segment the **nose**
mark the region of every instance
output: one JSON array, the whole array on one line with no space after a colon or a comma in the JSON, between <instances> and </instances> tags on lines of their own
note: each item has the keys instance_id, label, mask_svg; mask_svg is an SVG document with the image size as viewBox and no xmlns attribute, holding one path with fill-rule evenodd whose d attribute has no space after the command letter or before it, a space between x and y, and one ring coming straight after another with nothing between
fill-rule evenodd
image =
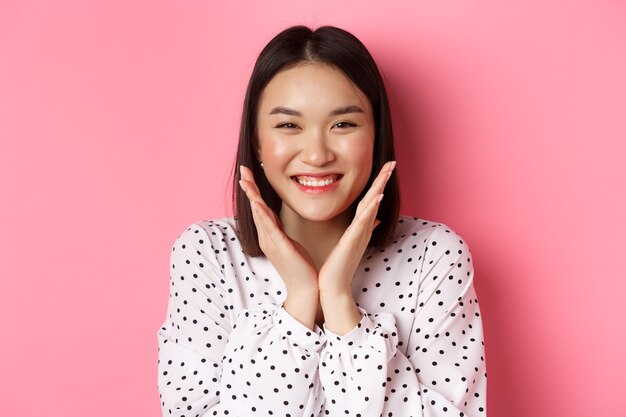
<instances>
[{"instance_id":1,"label":"nose","mask_svg":"<svg viewBox=\"0 0 626 417\"><path fill-rule=\"evenodd\" d=\"M333 151L328 145L328 139L325 133L316 129L305 136L303 143L303 147L300 153L300 159L307 164L314 166L322 166L334 160L335 156Z\"/></svg>"}]
</instances>

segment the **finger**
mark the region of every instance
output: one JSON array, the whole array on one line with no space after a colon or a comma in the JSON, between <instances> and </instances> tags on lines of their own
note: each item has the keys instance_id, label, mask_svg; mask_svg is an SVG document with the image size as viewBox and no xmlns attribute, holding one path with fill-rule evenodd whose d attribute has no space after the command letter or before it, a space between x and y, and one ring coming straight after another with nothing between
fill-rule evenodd
<instances>
[{"instance_id":1,"label":"finger","mask_svg":"<svg viewBox=\"0 0 626 417\"><path fill-rule=\"evenodd\" d=\"M371 188L373 188L376 194L382 193L396 166L396 161L389 161L384 165L376 179L373 184Z\"/></svg>"},{"instance_id":2,"label":"finger","mask_svg":"<svg viewBox=\"0 0 626 417\"><path fill-rule=\"evenodd\" d=\"M272 210L264 204L258 202L254 204L256 204L259 212L261 215L259 216L261 223L262 227L269 237L273 239L274 242L278 242L282 241L285 237L284 233L277 224L276 219Z\"/></svg>"},{"instance_id":3,"label":"finger","mask_svg":"<svg viewBox=\"0 0 626 417\"><path fill-rule=\"evenodd\" d=\"M271 216L277 226L281 228L281 223L279 218L275 212L267 205L262 197L255 184L243 179L238 181L251 204L254 202L259 202L267 213Z\"/></svg>"},{"instance_id":4,"label":"finger","mask_svg":"<svg viewBox=\"0 0 626 417\"><path fill-rule=\"evenodd\" d=\"M242 180L240 183L246 194L249 199L255 224L263 224L259 222L265 216L269 217L273 222L276 225L276 216L273 211L266 204L260 196L255 192L257 191L252 190L249 184Z\"/></svg>"},{"instance_id":5,"label":"finger","mask_svg":"<svg viewBox=\"0 0 626 417\"><path fill-rule=\"evenodd\" d=\"M381 222L376 217L380 203L383 198L383 194L379 194L376 198L372 199L355 217L345 233L345 239L356 242L362 240L369 241L372 231Z\"/></svg>"},{"instance_id":6,"label":"finger","mask_svg":"<svg viewBox=\"0 0 626 417\"><path fill-rule=\"evenodd\" d=\"M243 165L241 165L239 166L240 172L240 178L246 180L251 181L253 180L253 176L250 169Z\"/></svg>"},{"instance_id":7,"label":"finger","mask_svg":"<svg viewBox=\"0 0 626 417\"><path fill-rule=\"evenodd\" d=\"M367 206L375 196L382 193L384 189L386 184L390 177L395 167L396 163L395 161L390 161L385 164L372 184L370 188L361 201L357 207L357 213L363 209L362 207Z\"/></svg>"},{"instance_id":8,"label":"finger","mask_svg":"<svg viewBox=\"0 0 626 417\"><path fill-rule=\"evenodd\" d=\"M395 161L388 161L383 167L372 184L370 188L364 197L364 201L367 197L367 201L376 195L382 193L386 184L390 177L395 167Z\"/></svg>"},{"instance_id":9,"label":"finger","mask_svg":"<svg viewBox=\"0 0 626 417\"><path fill-rule=\"evenodd\" d=\"M273 219L275 223L279 225L281 224L280 220L277 215L265 202L262 197L259 193L249 182L244 180L239 181L241 187L244 191L247 197L251 204L254 202L260 203L264 209Z\"/></svg>"},{"instance_id":10,"label":"finger","mask_svg":"<svg viewBox=\"0 0 626 417\"><path fill-rule=\"evenodd\" d=\"M264 201L260 194L259 190L254 181L250 173L246 173L245 175L242 175L242 179L239 182L240 185L250 201ZM242 173L246 171L242 169Z\"/></svg>"},{"instance_id":11,"label":"finger","mask_svg":"<svg viewBox=\"0 0 626 417\"><path fill-rule=\"evenodd\" d=\"M266 209L261 202L255 201L251 203L253 218L257 232L260 247L267 256L270 256L273 251L273 247L278 242L275 230L277 227L275 223L273 223L272 218L268 215L267 211L272 211L268 208Z\"/></svg>"},{"instance_id":12,"label":"finger","mask_svg":"<svg viewBox=\"0 0 626 417\"><path fill-rule=\"evenodd\" d=\"M250 201L250 202L257 201L262 201L262 198L256 189L255 190L254 184L246 180L240 179L239 183L244 192Z\"/></svg>"},{"instance_id":13,"label":"finger","mask_svg":"<svg viewBox=\"0 0 626 417\"><path fill-rule=\"evenodd\" d=\"M372 235L373 229L381 222L376 217L377 209L384 195L380 194L372 199L361 212L360 214L355 217L340 239L330 256L334 259L340 258L345 262L358 262L368 245ZM358 254L357 259L353 258Z\"/></svg>"},{"instance_id":14,"label":"finger","mask_svg":"<svg viewBox=\"0 0 626 417\"><path fill-rule=\"evenodd\" d=\"M260 195L260 192L254 178L252 171L247 167L243 165L240 165L240 175L241 179L250 183L256 193Z\"/></svg>"},{"instance_id":15,"label":"finger","mask_svg":"<svg viewBox=\"0 0 626 417\"><path fill-rule=\"evenodd\" d=\"M376 218L380 204L385 194L378 194L367 203L363 208L360 213L355 216L354 222L358 223L364 227L371 226L373 229L373 225L377 219Z\"/></svg>"},{"instance_id":16,"label":"finger","mask_svg":"<svg viewBox=\"0 0 626 417\"><path fill-rule=\"evenodd\" d=\"M260 202L253 202L253 211L256 211L256 219L255 223L265 239L265 249L269 249L271 251L273 246L276 250L288 251L293 248L290 241L279 226L272 210Z\"/></svg>"},{"instance_id":17,"label":"finger","mask_svg":"<svg viewBox=\"0 0 626 417\"><path fill-rule=\"evenodd\" d=\"M275 218L271 209L261 201L255 201L253 204L257 212L257 216L261 225L267 232L273 232L273 229L277 229L278 227L275 221Z\"/></svg>"},{"instance_id":18,"label":"finger","mask_svg":"<svg viewBox=\"0 0 626 417\"><path fill-rule=\"evenodd\" d=\"M280 225L280 220L274 211L270 209L266 202L265 202L255 181L251 170L241 164L240 169L241 179L239 182L246 195L250 201L258 201L262 203L265 209L269 212L271 216L278 225Z\"/></svg>"},{"instance_id":19,"label":"finger","mask_svg":"<svg viewBox=\"0 0 626 417\"><path fill-rule=\"evenodd\" d=\"M257 232L259 235L263 233L261 218L265 211L260 210L256 205L267 207L256 186L251 170L240 164L240 175L241 179L239 181L240 186L246 195L251 205L251 209L254 223L257 228Z\"/></svg>"},{"instance_id":20,"label":"finger","mask_svg":"<svg viewBox=\"0 0 626 417\"><path fill-rule=\"evenodd\" d=\"M265 237L266 233L263 227L263 223L261 220L262 213L261 213L257 202L253 201L250 202L251 206L251 210L254 223L260 240Z\"/></svg>"}]
</instances>

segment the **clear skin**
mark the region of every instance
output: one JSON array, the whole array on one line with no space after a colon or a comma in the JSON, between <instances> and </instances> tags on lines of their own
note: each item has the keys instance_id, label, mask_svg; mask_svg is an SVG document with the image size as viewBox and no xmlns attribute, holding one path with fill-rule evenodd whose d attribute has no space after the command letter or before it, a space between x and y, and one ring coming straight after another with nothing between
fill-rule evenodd
<instances>
[{"instance_id":1,"label":"clear skin","mask_svg":"<svg viewBox=\"0 0 626 417\"><path fill-rule=\"evenodd\" d=\"M257 114L259 145L259 159L263 161L265 176L282 200L280 215L276 215L263 201L250 170L242 165L240 185L249 199L261 249L279 273L287 288L287 296L283 306L295 318L310 329L324 323L329 330L342 335L353 329L362 318L351 292L352 279L378 221L376 215L385 185L395 166L394 160L385 164L370 188L358 205L354 218L349 212L349 208L365 187L371 171L375 129L371 106L367 98L341 71L324 64L304 63L278 73L263 90ZM324 187L314 187L298 184L298 180L330 180L331 184Z\"/></svg>"}]
</instances>

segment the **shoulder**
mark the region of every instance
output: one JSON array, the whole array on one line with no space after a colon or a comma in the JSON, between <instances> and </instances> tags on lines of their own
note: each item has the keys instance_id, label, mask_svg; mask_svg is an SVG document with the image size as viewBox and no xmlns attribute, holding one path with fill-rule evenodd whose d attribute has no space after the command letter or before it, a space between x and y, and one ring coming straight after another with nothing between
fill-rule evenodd
<instances>
[{"instance_id":1,"label":"shoulder","mask_svg":"<svg viewBox=\"0 0 626 417\"><path fill-rule=\"evenodd\" d=\"M191 224L182 231L176 239L176 242L193 243L193 242L203 244L207 240L214 242L218 242L224 239L237 239L235 218L229 217L224 217L224 218L209 220L200 220Z\"/></svg>"},{"instance_id":2,"label":"shoulder","mask_svg":"<svg viewBox=\"0 0 626 417\"><path fill-rule=\"evenodd\" d=\"M408 236L416 237L418 236L430 239L437 238L442 241L456 241L461 239L460 235L447 225L443 223L406 215L400 215L393 240L400 240L404 239Z\"/></svg>"},{"instance_id":3,"label":"shoulder","mask_svg":"<svg viewBox=\"0 0 626 417\"><path fill-rule=\"evenodd\" d=\"M469 254L469 247L463 238L449 226L443 223L405 215L399 217L397 228L390 245L397 246L404 248L418 249L431 257L439 255L461 254L465 253Z\"/></svg>"},{"instance_id":4,"label":"shoulder","mask_svg":"<svg viewBox=\"0 0 626 417\"><path fill-rule=\"evenodd\" d=\"M172 247L172 251L185 251L194 250L200 253L212 252L216 254L227 251L228 246L238 245L239 242L236 231L236 220L230 216L218 219L210 220L201 220L191 224L183 230L175 240Z\"/></svg>"}]
</instances>

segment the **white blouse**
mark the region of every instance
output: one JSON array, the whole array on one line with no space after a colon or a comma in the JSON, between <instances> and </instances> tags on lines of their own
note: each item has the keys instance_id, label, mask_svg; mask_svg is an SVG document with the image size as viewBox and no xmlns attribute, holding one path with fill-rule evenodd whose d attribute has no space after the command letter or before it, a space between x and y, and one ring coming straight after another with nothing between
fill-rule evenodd
<instances>
[{"instance_id":1,"label":"white blouse","mask_svg":"<svg viewBox=\"0 0 626 417\"><path fill-rule=\"evenodd\" d=\"M342 337L318 326L313 332L297 321L281 307L286 295L286 286L266 257L248 257L243 253L232 218L194 223L180 235L173 246L171 256L170 293L167 319L158 332L159 349L158 382L163 416L295 417L324 416L398 417L421 416L486 416L486 374L482 327L479 306L473 286L473 268L468 247L460 237L444 225L401 215L394 239L385 248L367 251L353 279L353 294L362 314L361 323Z\"/></svg>"}]
</instances>

